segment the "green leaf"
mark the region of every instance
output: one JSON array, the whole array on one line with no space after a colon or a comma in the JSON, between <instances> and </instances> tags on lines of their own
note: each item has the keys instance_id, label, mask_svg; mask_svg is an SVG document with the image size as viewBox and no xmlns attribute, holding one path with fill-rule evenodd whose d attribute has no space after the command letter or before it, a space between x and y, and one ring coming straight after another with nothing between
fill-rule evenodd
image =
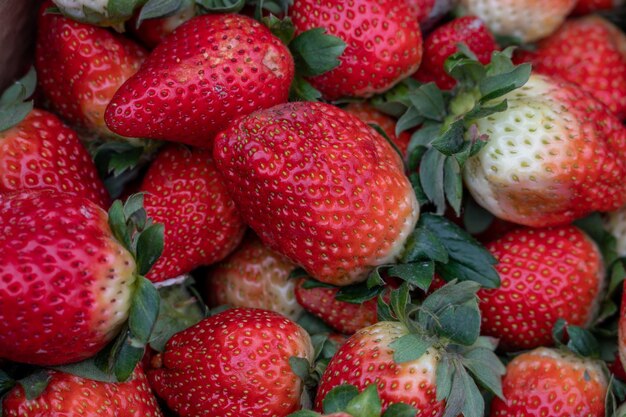
<instances>
[{"instance_id":1,"label":"green leaf","mask_svg":"<svg viewBox=\"0 0 626 417\"><path fill-rule=\"evenodd\" d=\"M371 384L358 395L349 401L344 411L353 416L364 417L379 417L382 411L381 401L378 395L376 384Z\"/></svg>"},{"instance_id":2,"label":"green leaf","mask_svg":"<svg viewBox=\"0 0 626 417\"><path fill-rule=\"evenodd\" d=\"M289 362L291 370L300 378L304 381L307 381L310 377L311 364L307 359L299 357L293 356L289 358Z\"/></svg>"},{"instance_id":3,"label":"green leaf","mask_svg":"<svg viewBox=\"0 0 626 417\"><path fill-rule=\"evenodd\" d=\"M444 64L444 68L447 73L459 82L460 86L471 87L477 85L479 81L485 77L487 68L478 61L471 59L461 52L457 52L447 58Z\"/></svg>"},{"instance_id":4,"label":"green leaf","mask_svg":"<svg viewBox=\"0 0 626 417\"><path fill-rule=\"evenodd\" d=\"M289 45L293 56L297 71L301 76L310 77L320 75L337 67L341 62L339 59L346 47L345 42L338 37L327 34L325 28L315 28L299 34Z\"/></svg>"},{"instance_id":5,"label":"green leaf","mask_svg":"<svg viewBox=\"0 0 626 417\"><path fill-rule=\"evenodd\" d=\"M532 67L530 64L523 64L508 72L485 77L479 84L479 87L482 94L481 102L484 103L504 95L525 85L529 78L531 73Z\"/></svg>"},{"instance_id":6,"label":"green leaf","mask_svg":"<svg viewBox=\"0 0 626 417\"><path fill-rule=\"evenodd\" d=\"M123 207L124 215L127 219L132 217L137 211L143 210L144 198L144 193L137 193L128 197L125 202Z\"/></svg>"},{"instance_id":7,"label":"green leaf","mask_svg":"<svg viewBox=\"0 0 626 417\"><path fill-rule=\"evenodd\" d=\"M421 162L419 170L420 179L422 188L429 200L435 205L438 214L443 214L445 210L444 177L444 170L445 156L436 149L430 148L425 154Z\"/></svg>"},{"instance_id":8,"label":"green leaf","mask_svg":"<svg viewBox=\"0 0 626 417\"><path fill-rule=\"evenodd\" d=\"M308 278L309 280L313 280L303 268L298 267L291 271L287 279L291 279Z\"/></svg>"},{"instance_id":9,"label":"green leaf","mask_svg":"<svg viewBox=\"0 0 626 417\"><path fill-rule=\"evenodd\" d=\"M465 142L464 135L464 125L463 120L457 120L449 126L450 127L432 142L432 147L436 149L443 154L447 156L453 155L461 150L462 147Z\"/></svg>"},{"instance_id":10,"label":"green leaf","mask_svg":"<svg viewBox=\"0 0 626 417\"><path fill-rule=\"evenodd\" d=\"M468 281L458 282L454 281L440 288L427 297L422 303L421 307L418 314L418 320L422 328L431 331L440 331L442 325L447 325L454 317L446 317L444 323L440 322L443 315L449 315L448 310L454 310L465 304L471 303L473 308L477 308L477 301L476 294L480 286L476 282ZM472 324L471 320L468 324Z\"/></svg>"},{"instance_id":11,"label":"green leaf","mask_svg":"<svg viewBox=\"0 0 626 417\"><path fill-rule=\"evenodd\" d=\"M196 4L202 8L205 12L216 13L237 13L242 10L245 5L245 0L195 0Z\"/></svg>"},{"instance_id":12,"label":"green leaf","mask_svg":"<svg viewBox=\"0 0 626 417\"><path fill-rule=\"evenodd\" d=\"M495 218L491 213L479 205L472 199L468 197L463 212L463 225L466 231L474 235L485 232L493 222Z\"/></svg>"},{"instance_id":13,"label":"green leaf","mask_svg":"<svg viewBox=\"0 0 626 417\"><path fill-rule=\"evenodd\" d=\"M147 0L109 0L106 11L109 20L116 22L123 22L129 19L133 14L135 9L145 2Z\"/></svg>"},{"instance_id":14,"label":"green leaf","mask_svg":"<svg viewBox=\"0 0 626 417\"><path fill-rule=\"evenodd\" d=\"M388 406L388 407L385 413L383 413L382 417L415 417L417 410L411 406L407 404L401 403L396 403Z\"/></svg>"},{"instance_id":15,"label":"green leaf","mask_svg":"<svg viewBox=\"0 0 626 417\"><path fill-rule=\"evenodd\" d=\"M436 400L441 401L449 397L451 391L452 385L452 381L454 373L454 368L446 355L444 355L437 365L436 372Z\"/></svg>"},{"instance_id":16,"label":"green leaf","mask_svg":"<svg viewBox=\"0 0 626 417\"><path fill-rule=\"evenodd\" d=\"M144 20L158 18L168 16L179 10L182 4L182 0L148 0L141 9L136 22L136 28L138 28Z\"/></svg>"},{"instance_id":17,"label":"green leaf","mask_svg":"<svg viewBox=\"0 0 626 417\"><path fill-rule=\"evenodd\" d=\"M135 291L129 313L129 326L132 338L144 345L148 343L153 328L158 316L160 299L158 291L148 279L142 276L138 276Z\"/></svg>"},{"instance_id":18,"label":"green leaf","mask_svg":"<svg viewBox=\"0 0 626 417\"><path fill-rule=\"evenodd\" d=\"M64 365L54 366L52 369L80 377L97 381L109 383L117 383L118 381L116 377L111 373L104 372L96 363L94 357L78 362Z\"/></svg>"},{"instance_id":19,"label":"green leaf","mask_svg":"<svg viewBox=\"0 0 626 417\"><path fill-rule=\"evenodd\" d=\"M153 224L144 230L139 236L137 241L136 260L139 274L144 275L148 273L154 264L162 254L164 246L164 228L163 224Z\"/></svg>"},{"instance_id":20,"label":"green leaf","mask_svg":"<svg viewBox=\"0 0 626 417\"><path fill-rule=\"evenodd\" d=\"M27 102L19 103L10 106L4 107L0 107L0 132L4 131L19 124L33 109L33 104L32 100Z\"/></svg>"},{"instance_id":21,"label":"green leaf","mask_svg":"<svg viewBox=\"0 0 626 417\"><path fill-rule=\"evenodd\" d=\"M395 314L399 321L405 323L406 313L407 307L409 303L410 299L408 283L404 282L399 288L391 291L390 303L392 310Z\"/></svg>"},{"instance_id":22,"label":"green leaf","mask_svg":"<svg viewBox=\"0 0 626 417\"><path fill-rule=\"evenodd\" d=\"M394 363L405 363L414 361L422 357L433 344L433 340L429 339L417 334L410 333L401 337L393 342L389 346L394 352Z\"/></svg>"},{"instance_id":23,"label":"green leaf","mask_svg":"<svg viewBox=\"0 0 626 417\"><path fill-rule=\"evenodd\" d=\"M360 283L340 288L335 297L337 301L342 301L354 304L360 304L370 300L378 296L384 289L383 287L368 287L367 282Z\"/></svg>"},{"instance_id":24,"label":"green leaf","mask_svg":"<svg viewBox=\"0 0 626 417\"><path fill-rule=\"evenodd\" d=\"M435 83L429 83L421 86L409 95L409 98L412 105L416 110L417 114L425 119L441 122L446 117L447 113L443 94Z\"/></svg>"},{"instance_id":25,"label":"green leaf","mask_svg":"<svg viewBox=\"0 0 626 417\"><path fill-rule=\"evenodd\" d=\"M412 134L408 147L407 152L408 155L411 155L414 149L419 146L427 146L431 144L434 140L438 138L442 125L439 123L425 123L423 126ZM409 167L412 171L417 168L417 165Z\"/></svg>"},{"instance_id":26,"label":"green leaf","mask_svg":"<svg viewBox=\"0 0 626 417\"><path fill-rule=\"evenodd\" d=\"M464 383L463 378L459 375L459 371L463 370L462 366L454 366L454 368L451 379L451 386L449 395L446 399L446 405L443 417L458 417L461 413L466 400L466 393L464 389Z\"/></svg>"},{"instance_id":27,"label":"green leaf","mask_svg":"<svg viewBox=\"0 0 626 417\"><path fill-rule=\"evenodd\" d=\"M415 107L408 107L405 112L401 115L396 124L395 130L397 135L407 130L409 130L418 126L424 122L424 118L420 115Z\"/></svg>"},{"instance_id":28,"label":"green leaf","mask_svg":"<svg viewBox=\"0 0 626 417\"><path fill-rule=\"evenodd\" d=\"M463 364L481 384L485 388L502 399L504 399L502 389L501 378L505 373L506 369L497 356L492 350L485 348L476 348L470 350L463 355L462 362Z\"/></svg>"},{"instance_id":29,"label":"green leaf","mask_svg":"<svg viewBox=\"0 0 626 417\"><path fill-rule=\"evenodd\" d=\"M300 410L295 412L288 415L287 417L321 417L321 415L311 410Z\"/></svg>"},{"instance_id":30,"label":"green leaf","mask_svg":"<svg viewBox=\"0 0 626 417\"><path fill-rule=\"evenodd\" d=\"M388 269L388 275L392 277L397 277L425 291L429 288L434 277L435 265L433 261L422 261L420 262L395 265Z\"/></svg>"},{"instance_id":31,"label":"green leaf","mask_svg":"<svg viewBox=\"0 0 626 417\"><path fill-rule=\"evenodd\" d=\"M405 250L401 258L401 263L408 263L432 260L437 262L448 263L449 257L446 248L436 234L427 228L418 225L418 226L409 237L405 246Z\"/></svg>"},{"instance_id":32,"label":"green leaf","mask_svg":"<svg viewBox=\"0 0 626 417\"><path fill-rule=\"evenodd\" d=\"M396 321L396 319L393 315L391 308L384 298L382 294L377 297L377 313L378 321Z\"/></svg>"},{"instance_id":33,"label":"green leaf","mask_svg":"<svg viewBox=\"0 0 626 417\"><path fill-rule=\"evenodd\" d=\"M480 313L476 301L467 305L452 306L447 307L444 311L438 314L438 329L437 333L456 343L467 346L472 345L478 338L480 334L480 326L481 322Z\"/></svg>"},{"instance_id":34,"label":"green leaf","mask_svg":"<svg viewBox=\"0 0 626 417\"><path fill-rule=\"evenodd\" d=\"M290 90L290 101L305 101L314 102L318 101L323 95L316 89L307 81L303 78L297 74L296 74L291 85Z\"/></svg>"},{"instance_id":35,"label":"green leaf","mask_svg":"<svg viewBox=\"0 0 626 417\"><path fill-rule=\"evenodd\" d=\"M372 288L378 286L382 286L386 285L386 283L380 274L380 270L390 268L386 265L379 265L372 270L369 274L366 283L368 288Z\"/></svg>"},{"instance_id":36,"label":"green leaf","mask_svg":"<svg viewBox=\"0 0 626 417\"><path fill-rule=\"evenodd\" d=\"M6 373L0 369L0 402L1 404L1 399L3 394L11 389L15 386L16 383L17 382Z\"/></svg>"},{"instance_id":37,"label":"green leaf","mask_svg":"<svg viewBox=\"0 0 626 417\"><path fill-rule=\"evenodd\" d=\"M0 97L0 107L4 107L13 104L22 102L29 98L34 93L37 83L37 75L34 67L31 67L25 76L15 82L8 88L4 91Z\"/></svg>"},{"instance_id":38,"label":"green leaf","mask_svg":"<svg viewBox=\"0 0 626 417\"><path fill-rule=\"evenodd\" d=\"M354 386L345 384L344 385L340 385L332 389L322 400L323 410L325 414L330 414L342 412L348 405L359 393L358 389Z\"/></svg>"},{"instance_id":39,"label":"green leaf","mask_svg":"<svg viewBox=\"0 0 626 417\"><path fill-rule=\"evenodd\" d=\"M127 227L123 204L120 200L116 200L109 209L108 214L108 221L110 229L117 240L126 248L132 251L132 246L130 234Z\"/></svg>"},{"instance_id":40,"label":"green leaf","mask_svg":"<svg viewBox=\"0 0 626 417\"><path fill-rule=\"evenodd\" d=\"M505 111L508 109L508 101L505 99L498 103L491 106L486 106L480 103L476 103L475 107L462 118L466 125L472 122L489 116L493 114Z\"/></svg>"},{"instance_id":41,"label":"green leaf","mask_svg":"<svg viewBox=\"0 0 626 417\"><path fill-rule=\"evenodd\" d=\"M465 392L465 401L463 407L463 417L483 417L484 413L484 400L475 382L465 370L461 367L457 372L462 380L463 388Z\"/></svg>"},{"instance_id":42,"label":"green leaf","mask_svg":"<svg viewBox=\"0 0 626 417\"><path fill-rule=\"evenodd\" d=\"M24 391L26 399L30 401L34 400L40 396L46 388L50 380L50 376L47 371L43 369L40 369L20 380L18 382L22 387Z\"/></svg>"},{"instance_id":43,"label":"green leaf","mask_svg":"<svg viewBox=\"0 0 626 417\"><path fill-rule=\"evenodd\" d=\"M290 17L286 17L281 20L272 14L268 16L261 19L262 23L268 27L274 36L278 37L284 44L289 44L294 37L295 33L295 27Z\"/></svg>"},{"instance_id":44,"label":"green leaf","mask_svg":"<svg viewBox=\"0 0 626 417\"><path fill-rule=\"evenodd\" d=\"M324 333L329 333L333 332L333 329L320 319L308 312L304 312L296 322L307 331L311 335L319 334Z\"/></svg>"},{"instance_id":45,"label":"green leaf","mask_svg":"<svg viewBox=\"0 0 626 417\"><path fill-rule=\"evenodd\" d=\"M592 358L599 358L600 354L600 348L598 340L587 330L580 327L571 325L567 327L567 331L569 338L567 346L571 351L581 356Z\"/></svg>"},{"instance_id":46,"label":"green leaf","mask_svg":"<svg viewBox=\"0 0 626 417\"><path fill-rule=\"evenodd\" d=\"M463 192L463 183L461 173L461 168L457 160L453 157L448 157L445 159L444 170L444 187L446 198L458 217L460 215Z\"/></svg>"},{"instance_id":47,"label":"green leaf","mask_svg":"<svg viewBox=\"0 0 626 417\"><path fill-rule=\"evenodd\" d=\"M124 343L123 343L117 352L114 364L114 372L118 381L122 382L126 381L130 378L139 362L140 362L144 355L145 348L143 347L134 346L129 339Z\"/></svg>"}]
</instances>

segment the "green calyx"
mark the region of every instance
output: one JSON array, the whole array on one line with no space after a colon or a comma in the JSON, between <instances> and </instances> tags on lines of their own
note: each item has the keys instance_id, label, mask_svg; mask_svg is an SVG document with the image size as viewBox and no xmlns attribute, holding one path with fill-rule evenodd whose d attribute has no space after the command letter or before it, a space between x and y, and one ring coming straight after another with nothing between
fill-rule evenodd
<instances>
[{"instance_id":1,"label":"green calyx","mask_svg":"<svg viewBox=\"0 0 626 417\"><path fill-rule=\"evenodd\" d=\"M392 291L389 304L379 296L379 319L388 321L395 320L402 322L408 330L407 334L394 341L390 346L394 351L394 362L399 363L411 362L419 359L430 349L436 350L440 358L436 370L437 401L446 400L445 417L456 417L461 414L467 417L482 417L485 405L479 386L491 393L502 398L501 376L505 374L505 368L494 352L496 345L491 339L480 336L481 319L477 295L480 285L471 281L458 282L453 281L434 292L419 305L411 303L408 284L403 284L399 289Z\"/></svg>"},{"instance_id":2,"label":"green calyx","mask_svg":"<svg viewBox=\"0 0 626 417\"><path fill-rule=\"evenodd\" d=\"M27 74L4 91L0 97L0 132L10 129L18 124L32 111L34 106L33 101L29 99L33 94L36 88L37 80L35 69L31 67Z\"/></svg>"}]
</instances>

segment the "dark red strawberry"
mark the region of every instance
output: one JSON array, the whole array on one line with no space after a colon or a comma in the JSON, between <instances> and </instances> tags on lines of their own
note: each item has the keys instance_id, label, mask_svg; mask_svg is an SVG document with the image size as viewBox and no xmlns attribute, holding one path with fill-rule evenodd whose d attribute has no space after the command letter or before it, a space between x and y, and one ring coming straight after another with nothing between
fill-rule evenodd
<instances>
[{"instance_id":1,"label":"dark red strawberry","mask_svg":"<svg viewBox=\"0 0 626 417\"><path fill-rule=\"evenodd\" d=\"M296 0L289 12L298 34L314 28L324 28L329 34L341 38L347 46L340 58L341 64L333 70L312 78L311 82L327 99L334 100L344 96L361 97L368 97L387 90L401 80L414 73L420 63L422 55L422 39L417 19L405 0L352 0L344 2L309 0Z\"/></svg>"},{"instance_id":2,"label":"dark red strawberry","mask_svg":"<svg viewBox=\"0 0 626 417\"><path fill-rule=\"evenodd\" d=\"M214 136L234 118L287 101L290 86L294 73L293 60L286 46L262 24L250 18L235 14L215 14L195 17L179 27L151 53L138 73L127 81L117 92L107 109L105 117L108 127L119 135L171 140L211 149Z\"/></svg>"},{"instance_id":3,"label":"dark red strawberry","mask_svg":"<svg viewBox=\"0 0 626 417\"><path fill-rule=\"evenodd\" d=\"M391 262L400 255L405 241L415 226L420 211L413 190L404 172L400 158L386 140L353 115L327 104L300 102L281 105L238 119L217 137L214 152L216 163L244 219L268 247L286 256L318 280L337 285L345 285L363 280L374 266Z\"/></svg>"},{"instance_id":4,"label":"dark red strawberry","mask_svg":"<svg viewBox=\"0 0 626 417\"><path fill-rule=\"evenodd\" d=\"M285 416L300 408L300 399L303 388L302 380L290 369L290 358L295 356L312 361L313 350L309 336L302 328L279 314L265 310L238 308L217 314L174 336L167 344L165 352L152 362L159 367L147 373L153 390L181 417L198 417L203 416L220 417L243 416L268 417Z\"/></svg>"},{"instance_id":5,"label":"dark red strawberry","mask_svg":"<svg viewBox=\"0 0 626 417\"><path fill-rule=\"evenodd\" d=\"M157 282L186 273L200 266L214 263L222 259L235 249L241 240L245 227L216 169L210 151L190 148L183 145L172 145L162 150L149 169L140 188L140 192L145 192L145 208L148 215L165 226L165 246L161 257L148 275L149 280Z\"/></svg>"},{"instance_id":6,"label":"dark red strawberry","mask_svg":"<svg viewBox=\"0 0 626 417\"><path fill-rule=\"evenodd\" d=\"M423 59L418 71L414 74L414 78L424 83L435 82L440 89L451 89L456 85L456 81L445 72L444 65L447 58L458 50L458 44L465 44L481 63L485 64L489 63L492 54L498 47L493 36L482 20L472 16L467 16L455 19L437 28L425 38Z\"/></svg>"}]
</instances>

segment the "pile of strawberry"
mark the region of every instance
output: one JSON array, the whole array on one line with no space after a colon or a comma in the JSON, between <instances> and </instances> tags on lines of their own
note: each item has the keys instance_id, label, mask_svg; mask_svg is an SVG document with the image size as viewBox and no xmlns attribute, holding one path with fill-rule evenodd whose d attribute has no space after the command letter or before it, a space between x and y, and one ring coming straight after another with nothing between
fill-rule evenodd
<instances>
[{"instance_id":1,"label":"pile of strawberry","mask_svg":"<svg viewBox=\"0 0 626 417\"><path fill-rule=\"evenodd\" d=\"M203 417L577 417L626 416L626 312L626 126L626 35L619 27L626 11L621 0L57 0L44 2L38 13L35 67L0 96L0 417Z\"/></svg>"}]
</instances>

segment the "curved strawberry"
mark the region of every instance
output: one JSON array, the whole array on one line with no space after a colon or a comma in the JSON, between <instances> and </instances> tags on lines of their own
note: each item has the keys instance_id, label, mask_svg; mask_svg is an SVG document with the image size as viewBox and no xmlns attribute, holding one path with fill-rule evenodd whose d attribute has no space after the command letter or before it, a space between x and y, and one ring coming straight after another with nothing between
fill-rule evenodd
<instances>
[{"instance_id":1,"label":"curved strawberry","mask_svg":"<svg viewBox=\"0 0 626 417\"><path fill-rule=\"evenodd\" d=\"M237 247L245 231L245 227L216 169L209 150L190 149L182 145L171 145L161 151L150 167L143 181L139 191L145 193L144 207L149 217L165 226L165 245L162 255L150 272L147 277L154 282L176 277L200 266L214 263L224 258Z\"/></svg>"},{"instance_id":2,"label":"curved strawberry","mask_svg":"<svg viewBox=\"0 0 626 417\"><path fill-rule=\"evenodd\" d=\"M47 371L49 375L49 381L47 387L36 399L27 399L23 388L18 385L10 391L2 401L3 417L49 417L53 416L74 417L98 417L104 414L119 417L161 417L162 415L156 400L150 389L147 379L141 367L137 367L129 381L122 383L108 383L87 379L56 371Z\"/></svg>"},{"instance_id":3,"label":"curved strawberry","mask_svg":"<svg viewBox=\"0 0 626 417\"><path fill-rule=\"evenodd\" d=\"M580 230L570 225L557 228L541 229L518 228L486 246L499 262L496 267L501 279L501 287L496 289L483 289L479 291L483 335L499 337L501 348L512 351L528 349L552 344L552 328L560 317L571 325L586 326L590 323L598 309L603 286L604 270L602 257L596 245Z\"/></svg>"},{"instance_id":4,"label":"curved strawberry","mask_svg":"<svg viewBox=\"0 0 626 417\"><path fill-rule=\"evenodd\" d=\"M289 12L298 34L314 28L324 28L330 34L340 38L348 45L339 59L341 63L338 67L321 75L311 78L311 84L321 92L328 100L334 100L344 96L359 97L368 97L387 90L404 78L415 72L420 63L422 55L422 39L418 23L406 0L375 0L351 1L343 3L311 0L295 0Z\"/></svg>"},{"instance_id":5,"label":"curved strawberry","mask_svg":"<svg viewBox=\"0 0 626 417\"><path fill-rule=\"evenodd\" d=\"M506 400L494 399L491 408L490 417L541 417L549 415L551 417L571 417L575 416L596 417L605 417L605 407L604 402L608 386L608 381L600 364L596 361L578 357L570 353L542 347L518 356L509 363L503 381L503 392Z\"/></svg>"},{"instance_id":6,"label":"curved strawberry","mask_svg":"<svg viewBox=\"0 0 626 417\"><path fill-rule=\"evenodd\" d=\"M162 356L162 367L148 371L148 377L154 390L180 417L197 417L209 415L219 417L251 415L261 417L285 416L299 408L303 385L300 379L290 368L289 359L294 356L312 361L313 350L309 336L301 327L277 313L255 309L237 308L215 315L180 333L170 339Z\"/></svg>"},{"instance_id":7,"label":"curved strawberry","mask_svg":"<svg viewBox=\"0 0 626 417\"><path fill-rule=\"evenodd\" d=\"M577 0L461 0L460 3L468 15L476 16L483 20L495 34L516 37L525 42L533 42L549 35L558 28L573 9Z\"/></svg>"},{"instance_id":8,"label":"curved strawberry","mask_svg":"<svg viewBox=\"0 0 626 417\"><path fill-rule=\"evenodd\" d=\"M456 52L460 43L465 44L481 63L486 64L490 62L492 54L498 47L493 36L482 20L473 16L460 17L440 26L430 33L424 42L424 53L422 63L413 77L423 83L435 82L440 89L451 89L456 85L456 81L446 73L444 65L447 58Z\"/></svg>"},{"instance_id":9,"label":"curved strawberry","mask_svg":"<svg viewBox=\"0 0 626 417\"><path fill-rule=\"evenodd\" d=\"M555 33L539 42L535 51L522 53L520 59L532 63L534 72L561 78L578 85L605 105L620 119L626 118L626 35L607 20L596 15L582 18L568 20Z\"/></svg>"},{"instance_id":10,"label":"curved strawberry","mask_svg":"<svg viewBox=\"0 0 626 417\"><path fill-rule=\"evenodd\" d=\"M379 111L373 106L366 102L359 102L357 103L351 103L344 108L344 110L355 115L365 123L378 125L385 133L389 139L393 142L403 155L406 155L407 150L411 135L409 132L403 132L396 136L396 121L391 117Z\"/></svg>"},{"instance_id":11,"label":"curved strawberry","mask_svg":"<svg viewBox=\"0 0 626 417\"><path fill-rule=\"evenodd\" d=\"M235 14L200 15L184 23L151 53L138 73L120 87L106 110L105 118L109 128L120 135L175 141L211 149L214 135L226 127L233 118L240 116L287 101L290 86L294 73L294 62L286 46L263 25L250 18Z\"/></svg>"},{"instance_id":12,"label":"curved strawberry","mask_svg":"<svg viewBox=\"0 0 626 417\"><path fill-rule=\"evenodd\" d=\"M305 268L310 275L321 281L338 285L345 285L363 280L374 266L391 262L399 256L405 241L415 226L419 215L419 208L413 189L404 173L399 156L385 140L355 116L327 104L300 102L281 105L239 119L217 137L214 152L216 163L244 219L267 246Z\"/></svg>"},{"instance_id":13,"label":"curved strawberry","mask_svg":"<svg viewBox=\"0 0 626 417\"><path fill-rule=\"evenodd\" d=\"M141 47L123 36L89 24L80 23L60 15L45 12L52 5L47 1L41 6L38 24L38 36L36 44L36 64L39 80L39 85L55 111L68 122L105 136L115 136L105 125L105 110L118 88L138 70L147 54Z\"/></svg>"},{"instance_id":14,"label":"curved strawberry","mask_svg":"<svg viewBox=\"0 0 626 417\"><path fill-rule=\"evenodd\" d=\"M213 267L208 273L207 294L213 305L227 305L238 307L258 308L277 312L293 320L297 319L303 311L294 294L295 280L288 278L296 266L283 257L268 249L254 236L247 236L239 248L228 257Z\"/></svg>"},{"instance_id":15,"label":"curved strawberry","mask_svg":"<svg viewBox=\"0 0 626 417\"><path fill-rule=\"evenodd\" d=\"M626 203L626 161L620 156L626 153L626 130L618 119L609 113L605 106L574 85L539 75L532 75L525 86L504 96L508 101L508 109L476 121L478 134L489 136L485 146L465 164L463 176L467 187L476 201L493 214L505 220L533 227L551 226L569 223L594 211L612 211Z\"/></svg>"}]
</instances>

